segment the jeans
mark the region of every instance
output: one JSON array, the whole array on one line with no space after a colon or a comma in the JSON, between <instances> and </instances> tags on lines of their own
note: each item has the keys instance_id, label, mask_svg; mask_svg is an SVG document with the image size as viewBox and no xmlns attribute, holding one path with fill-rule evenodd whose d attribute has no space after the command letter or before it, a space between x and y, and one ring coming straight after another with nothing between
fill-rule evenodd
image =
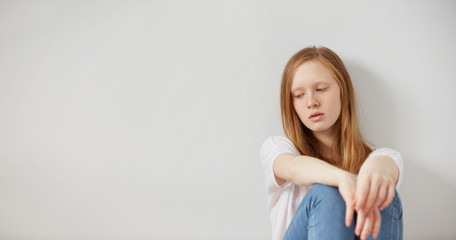
<instances>
[{"instance_id":1,"label":"jeans","mask_svg":"<svg viewBox=\"0 0 456 240\"><path fill-rule=\"evenodd\" d=\"M306 195L299 206L284 236L284 240L307 239L311 240L320 239L324 240L331 239L358 239L354 233L356 214L350 227L345 227L345 215L346 205L337 188L320 184L315 184ZM390 205L381 212L381 225L380 232L377 239L382 240L398 240L402 239L403 231L402 208L401 202L398 194L396 190L395 196ZM373 239L371 234L368 239Z\"/></svg>"}]
</instances>

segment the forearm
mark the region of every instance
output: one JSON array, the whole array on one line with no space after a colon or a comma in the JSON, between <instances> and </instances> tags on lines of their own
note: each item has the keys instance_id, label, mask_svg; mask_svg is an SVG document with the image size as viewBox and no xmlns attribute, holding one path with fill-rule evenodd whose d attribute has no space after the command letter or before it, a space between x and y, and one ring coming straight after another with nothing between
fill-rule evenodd
<instances>
[{"instance_id":1,"label":"forearm","mask_svg":"<svg viewBox=\"0 0 456 240\"><path fill-rule=\"evenodd\" d=\"M309 185L317 183L323 184L331 186L338 186L339 179L342 175L348 173L342 170L319 159L311 157L305 156L295 156L291 154L284 154L277 158L274 164L274 172L279 178L291 181L299 185Z\"/></svg>"}]
</instances>

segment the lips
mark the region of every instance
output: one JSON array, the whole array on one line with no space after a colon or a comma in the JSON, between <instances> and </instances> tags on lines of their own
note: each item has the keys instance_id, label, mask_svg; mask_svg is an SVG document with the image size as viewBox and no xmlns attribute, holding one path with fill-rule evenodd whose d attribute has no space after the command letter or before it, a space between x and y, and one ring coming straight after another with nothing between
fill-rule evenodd
<instances>
[{"instance_id":1,"label":"lips","mask_svg":"<svg viewBox=\"0 0 456 240\"><path fill-rule=\"evenodd\" d=\"M325 115L323 113L317 112L312 114L311 114L309 118L310 119L318 116Z\"/></svg>"},{"instance_id":2,"label":"lips","mask_svg":"<svg viewBox=\"0 0 456 240\"><path fill-rule=\"evenodd\" d=\"M316 122L322 119L322 118L324 114L319 112L317 112L312 114L311 114L309 118L311 121Z\"/></svg>"}]
</instances>

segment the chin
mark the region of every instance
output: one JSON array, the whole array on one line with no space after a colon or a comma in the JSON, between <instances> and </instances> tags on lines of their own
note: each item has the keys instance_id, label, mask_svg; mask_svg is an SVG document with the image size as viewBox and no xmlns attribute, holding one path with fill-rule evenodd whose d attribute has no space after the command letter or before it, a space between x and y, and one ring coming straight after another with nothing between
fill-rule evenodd
<instances>
[{"instance_id":1,"label":"chin","mask_svg":"<svg viewBox=\"0 0 456 240\"><path fill-rule=\"evenodd\" d=\"M308 128L313 132L318 132L316 133L320 132L324 132L328 130L329 128L330 127L326 127L320 126L322 127L318 127Z\"/></svg>"},{"instance_id":2,"label":"chin","mask_svg":"<svg viewBox=\"0 0 456 240\"><path fill-rule=\"evenodd\" d=\"M317 130L312 130L313 132L320 133L324 132L329 129L315 129Z\"/></svg>"}]
</instances>

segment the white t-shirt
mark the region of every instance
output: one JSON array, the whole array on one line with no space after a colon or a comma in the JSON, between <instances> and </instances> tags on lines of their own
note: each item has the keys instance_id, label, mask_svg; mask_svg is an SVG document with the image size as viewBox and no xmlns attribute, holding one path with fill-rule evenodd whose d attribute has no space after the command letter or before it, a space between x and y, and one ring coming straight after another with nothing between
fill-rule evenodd
<instances>
[{"instance_id":1,"label":"white t-shirt","mask_svg":"<svg viewBox=\"0 0 456 240\"><path fill-rule=\"evenodd\" d=\"M288 138L281 136L271 136L265 140L261 147L260 156L263 168L268 198L268 206L272 228L272 239L277 240L282 239L284 234L294 215L298 207L305 195L312 186L305 186L297 185L290 181L286 181L283 185L279 186L275 179L273 169L273 163L277 156L284 153L290 153L298 156L300 154L293 144ZM391 157L396 163L399 169L399 177L397 187L398 188L402 182L403 178L403 161L400 153L388 148L377 148L368 156L370 157L384 155Z\"/></svg>"}]
</instances>

